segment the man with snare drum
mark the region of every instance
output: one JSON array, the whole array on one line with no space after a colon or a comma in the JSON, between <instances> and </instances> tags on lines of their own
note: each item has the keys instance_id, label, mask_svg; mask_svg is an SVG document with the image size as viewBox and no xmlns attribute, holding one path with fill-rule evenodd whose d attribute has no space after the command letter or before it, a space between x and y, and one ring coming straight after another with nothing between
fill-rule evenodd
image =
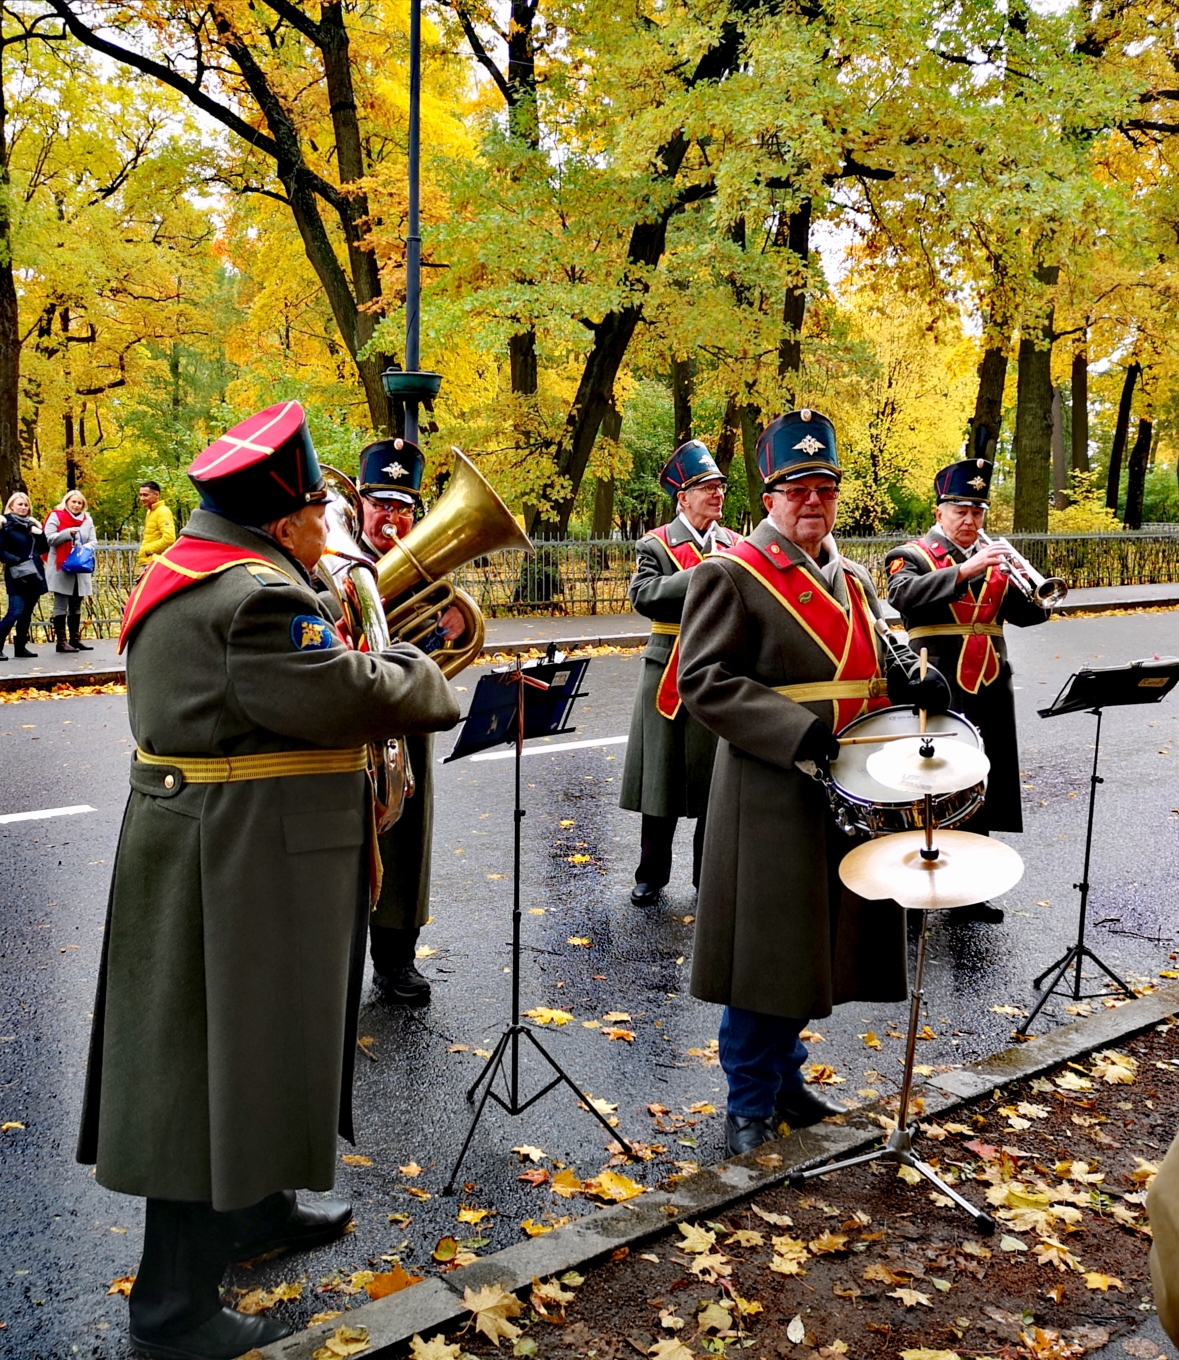
<instances>
[{"instance_id":1,"label":"man with snare drum","mask_svg":"<svg viewBox=\"0 0 1179 1360\"><path fill-rule=\"evenodd\" d=\"M866 902L841 886L838 864L854 843L837 826L825 789L798 761L825 769L841 750L834 735L856 717L892 702L944 713L949 705L949 687L935 669L922 678L919 659L906 647L884 648L874 626L882 611L868 572L839 555L831 533L837 514L840 474L833 424L820 413L805 408L777 418L760 436L756 450L768 516L748 538L723 555L709 557L691 572L680 637L679 690L690 713L719 737L704 847L691 984L692 996L723 1005L718 1054L729 1085L726 1134L729 1155L744 1153L773 1138L779 1121L801 1128L841 1110L803 1083L801 1068L808 1053L799 1036L810 1019L826 1016L843 1001L900 1001L908 990L903 913L894 902Z\"/></svg>"},{"instance_id":2,"label":"man with snare drum","mask_svg":"<svg viewBox=\"0 0 1179 1360\"><path fill-rule=\"evenodd\" d=\"M899 611L912 643L928 649L929 657L952 685L952 709L963 714L979 729L990 764L985 805L958 829L986 835L989 831L1022 832L1022 820L1018 748L1011 671L1003 636L1003 625L1033 626L1047 621L1048 611L1011 587L1004 571L1006 545L979 541L988 506L993 463L973 457L946 466L935 475L936 523L922 538L892 550L886 558L889 602ZM984 901L949 912L952 921L1002 922L1003 910Z\"/></svg>"}]
</instances>

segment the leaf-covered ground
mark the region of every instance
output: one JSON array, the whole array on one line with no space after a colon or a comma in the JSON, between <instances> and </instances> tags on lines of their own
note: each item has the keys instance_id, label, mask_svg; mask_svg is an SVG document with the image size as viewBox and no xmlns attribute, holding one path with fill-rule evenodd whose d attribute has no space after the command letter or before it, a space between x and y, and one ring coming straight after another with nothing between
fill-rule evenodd
<instances>
[{"instance_id":1,"label":"leaf-covered ground","mask_svg":"<svg viewBox=\"0 0 1179 1360\"><path fill-rule=\"evenodd\" d=\"M950 1207L923 1181L911 1185L890 1163L852 1169L810 1182L805 1189L764 1192L712 1220L677 1225L659 1238L584 1272L538 1283L523 1304L506 1295L471 1299L472 1320L462 1332L412 1343L413 1360L459 1360L460 1355L511 1355L550 1360L614 1360L637 1353L663 1360L686 1360L731 1352L757 1357L899 1356L904 1360L998 1357L1002 1360L1066 1360L1134 1329L1150 1305L1145 1190L1176 1129L1179 1095L1179 1028L1169 1021L1146 1035L964 1107L942 1122L924 1121L919 1153L1000 1221L994 1238L982 1238L962 1211Z\"/></svg>"}]
</instances>

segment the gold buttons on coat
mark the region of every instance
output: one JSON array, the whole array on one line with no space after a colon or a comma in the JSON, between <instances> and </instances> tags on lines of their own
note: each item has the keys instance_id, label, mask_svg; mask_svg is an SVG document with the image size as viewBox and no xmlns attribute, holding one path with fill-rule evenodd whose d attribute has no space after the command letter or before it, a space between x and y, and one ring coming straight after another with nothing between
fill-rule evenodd
<instances>
[{"instance_id":1,"label":"gold buttons on coat","mask_svg":"<svg viewBox=\"0 0 1179 1360\"><path fill-rule=\"evenodd\" d=\"M169 774L164 777L163 783L165 788L170 790L174 787L176 782L175 777L171 774Z\"/></svg>"}]
</instances>

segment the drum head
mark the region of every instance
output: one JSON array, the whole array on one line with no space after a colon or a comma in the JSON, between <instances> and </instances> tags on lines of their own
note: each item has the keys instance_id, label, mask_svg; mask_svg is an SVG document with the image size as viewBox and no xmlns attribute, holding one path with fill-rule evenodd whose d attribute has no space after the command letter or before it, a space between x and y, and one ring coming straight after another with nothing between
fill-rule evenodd
<instances>
[{"instance_id":1,"label":"drum head","mask_svg":"<svg viewBox=\"0 0 1179 1360\"><path fill-rule=\"evenodd\" d=\"M874 752L886 750L891 743L877 744L842 746L839 757L830 764L831 776L838 789L858 800L873 804L911 804L918 795L913 793L905 794L881 784L868 773L867 760ZM849 724L837 735L862 737L873 736L918 735L919 721L917 713L911 707L890 707L862 716ZM927 731L934 733L955 733L953 740L981 750L982 742L978 730L960 714L948 713L927 718Z\"/></svg>"}]
</instances>

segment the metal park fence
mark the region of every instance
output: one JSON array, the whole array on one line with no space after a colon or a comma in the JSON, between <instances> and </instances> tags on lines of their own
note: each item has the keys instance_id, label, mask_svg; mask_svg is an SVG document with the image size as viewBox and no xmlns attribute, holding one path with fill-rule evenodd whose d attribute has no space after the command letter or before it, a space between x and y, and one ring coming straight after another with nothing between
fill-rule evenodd
<instances>
[{"instance_id":1,"label":"metal park fence","mask_svg":"<svg viewBox=\"0 0 1179 1360\"><path fill-rule=\"evenodd\" d=\"M519 552L498 552L468 564L452 575L455 585L468 592L488 618L538 614L595 615L629 612L628 588L636 555L631 540L574 540L539 541L532 559ZM1072 588L1179 582L1179 534L1163 530L1081 535L1011 535L1011 541L1043 574L1061 577ZM136 544L108 543L99 545L93 595L82 603L85 634L107 638L116 634L123 606L135 578ZM885 587L884 560L890 548L909 539L907 535L839 539L844 554L868 567L881 590ZM43 642L51 633L52 595L40 599L34 620L33 637Z\"/></svg>"}]
</instances>

